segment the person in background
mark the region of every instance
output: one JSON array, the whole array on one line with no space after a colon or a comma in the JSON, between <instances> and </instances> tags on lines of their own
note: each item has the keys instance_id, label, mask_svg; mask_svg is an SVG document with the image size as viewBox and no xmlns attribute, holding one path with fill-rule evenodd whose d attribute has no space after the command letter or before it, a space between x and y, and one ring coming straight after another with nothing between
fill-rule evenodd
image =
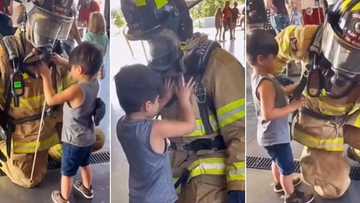
<instances>
[{"instance_id":1,"label":"person in background","mask_svg":"<svg viewBox=\"0 0 360 203\"><path fill-rule=\"evenodd\" d=\"M225 35L227 31L231 29L232 20L233 18L232 9L230 7L230 3L231 2L227 1L225 2L225 6L223 10L223 25L224 29L223 34L223 41L225 41ZM232 39L233 38L232 33L230 30L230 39Z\"/></svg>"},{"instance_id":2,"label":"person in background","mask_svg":"<svg viewBox=\"0 0 360 203\"><path fill-rule=\"evenodd\" d=\"M218 36L219 37L219 41L221 40L222 28L222 9L220 8L218 8L215 15L215 25L216 31L215 40L218 40Z\"/></svg>"},{"instance_id":3,"label":"person in background","mask_svg":"<svg viewBox=\"0 0 360 203\"><path fill-rule=\"evenodd\" d=\"M299 26L303 25L303 20L301 12L300 13L298 6L297 8L297 4L293 1L291 1L290 4L290 24Z\"/></svg>"},{"instance_id":4,"label":"person in background","mask_svg":"<svg viewBox=\"0 0 360 203\"><path fill-rule=\"evenodd\" d=\"M273 28L276 32L277 33L281 32L284 28L288 26L290 22L289 16L286 8L285 1L286 0L266 0L266 6L269 11L270 9L270 21Z\"/></svg>"},{"instance_id":5,"label":"person in background","mask_svg":"<svg viewBox=\"0 0 360 203\"><path fill-rule=\"evenodd\" d=\"M79 16L78 18L79 26L86 27L88 26L88 24L90 17L91 13L100 11L100 7L98 3L94 0L79 0L79 6L78 4L79 12Z\"/></svg>"},{"instance_id":6,"label":"person in background","mask_svg":"<svg viewBox=\"0 0 360 203\"><path fill-rule=\"evenodd\" d=\"M13 11L12 6L13 8L13 0L0 0L0 13L4 13L10 16L12 15Z\"/></svg>"},{"instance_id":7,"label":"person in background","mask_svg":"<svg viewBox=\"0 0 360 203\"><path fill-rule=\"evenodd\" d=\"M0 12L0 39L5 36L12 35L15 33L15 28L13 26L11 18L5 13L1 12Z\"/></svg>"},{"instance_id":8,"label":"person in background","mask_svg":"<svg viewBox=\"0 0 360 203\"><path fill-rule=\"evenodd\" d=\"M246 7L244 4L241 10L241 13L239 21L239 25L241 28L241 29L245 30L245 21L246 11Z\"/></svg>"},{"instance_id":9,"label":"person in background","mask_svg":"<svg viewBox=\"0 0 360 203\"><path fill-rule=\"evenodd\" d=\"M108 37L106 33L106 28L104 16L99 12L93 12L90 16L90 18L88 26L88 30L86 34L84 36L83 41L87 41L94 44L95 45L102 51L103 57L106 53L109 41ZM104 78L104 71L102 66L101 68L98 76L99 80Z\"/></svg>"},{"instance_id":10,"label":"person in background","mask_svg":"<svg viewBox=\"0 0 360 203\"><path fill-rule=\"evenodd\" d=\"M233 34L231 34L232 38L230 39L235 40L235 30L239 16L240 13L238 7L238 3L236 2L234 2L234 7L232 9L232 20L230 28L230 32Z\"/></svg>"},{"instance_id":11,"label":"person in background","mask_svg":"<svg viewBox=\"0 0 360 203\"><path fill-rule=\"evenodd\" d=\"M22 4L16 4L18 5L14 5L14 11L12 16L11 16L13 24L14 27L17 28L23 26L25 26L26 20L26 9L24 5Z\"/></svg>"}]
</instances>

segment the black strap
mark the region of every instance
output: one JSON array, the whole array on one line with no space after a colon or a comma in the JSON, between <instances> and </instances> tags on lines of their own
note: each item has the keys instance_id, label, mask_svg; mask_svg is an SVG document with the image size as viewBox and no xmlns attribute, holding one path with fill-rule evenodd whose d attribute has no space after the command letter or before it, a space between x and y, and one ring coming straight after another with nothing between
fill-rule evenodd
<instances>
[{"instance_id":1,"label":"black strap","mask_svg":"<svg viewBox=\"0 0 360 203\"><path fill-rule=\"evenodd\" d=\"M201 92L197 92L198 100L198 106L200 115L206 134L211 134L215 132L211 124L210 119L210 115L214 115L216 120L216 110L214 102L214 98L210 95L208 93L205 87L203 86L202 81L204 75L210 58L211 53L217 48L221 46L216 42L210 40L206 42L201 44L193 53L196 57L198 61L196 62L193 61L191 62L197 66L192 66L192 68L197 70L193 72L196 76L196 80L198 84L197 88Z\"/></svg>"},{"instance_id":2,"label":"black strap","mask_svg":"<svg viewBox=\"0 0 360 203\"><path fill-rule=\"evenodd\" d=\"M176 189L177 188L181 185L184 186L187 182L190 176L190 171L187 169L185 169L179 178L175 183L174 185Z\"/></svg>"},{"instance_id":3,"label":"black strap","mask_svg":"<svg viewBox=\"0 0 360 203\"><path fill-rule=\"evenodd\" d=\"M201 150L210 150L214 149L218 150L222 150L226 149L226 146L222 136L221 135L217 135L214 139L208 138L203 138L197 139L189 143L184 145L183 148L184 150L191 151L195 152L195 153Z\"/></svg>"}]
</instances>

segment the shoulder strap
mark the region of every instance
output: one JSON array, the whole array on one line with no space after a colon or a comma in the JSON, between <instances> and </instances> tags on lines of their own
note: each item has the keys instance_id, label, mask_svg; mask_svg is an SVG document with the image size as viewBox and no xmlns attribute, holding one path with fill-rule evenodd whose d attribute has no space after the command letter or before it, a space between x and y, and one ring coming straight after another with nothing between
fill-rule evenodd
<instances>
[{"instance_id":1,"label":"shoulder strap","mask_svg":"<svg viewBox=\"0 0 360 203\"><path fill-rule=\"evenodd\" d=\"M214 114L216 119L216 110L214 100L208 93L202 82L203 77L205 73L210 57L210 56L215 49L221 46L216 42L208 40L206 43L202 43L197 49L194 53L196 52L198 60L196 64L198 69L195 77L198 83L196 94L198 98L197 102L201 119L203 123L206 134L212 134L215 130L212 126L210 120L210 114Z\"/></svg>"}]
</instances>

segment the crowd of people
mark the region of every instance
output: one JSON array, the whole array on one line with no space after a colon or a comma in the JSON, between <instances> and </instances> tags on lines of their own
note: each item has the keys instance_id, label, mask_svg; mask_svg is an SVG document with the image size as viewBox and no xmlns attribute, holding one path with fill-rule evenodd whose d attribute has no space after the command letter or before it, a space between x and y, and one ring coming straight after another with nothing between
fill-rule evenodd
<instances>
[{"instance_id":1,"label":"crowd of people","mask_svg":"<svg viewBox=\"0 0 360 203\"><path fill-rule=\"evenodd\" d=\"M240 27L245 26L245 8L242 8L240 13L237 2L234 2L232 9L230 6L230 2L226 1L223 10L222 8L218 8L215 15L215 25L216 31L215 40L223 41L225 41L225 35L227 31L230 31L230 38L231 40L235 40L235 29L238 24ZM222 36L222 40L221 39Z\"/></svg>"},{"instance_id":2,"label":"crowd of people","mask_svg":"<svg viewBox=\"0 0 360 203\"><path fill-rule=\"evenodd\" d=\"M276 33L280 32L286 27L290 25L297 25L297 26L313 24L317 25L321 24L324 20L324 16L327 5L326 1L315 0L313 1L309 1L310 3L299 1L292 0L288 1L284 0L265 0L264 2L266 8L270 14L270 22L272 26Z\"/></svg>"}]
</instances>

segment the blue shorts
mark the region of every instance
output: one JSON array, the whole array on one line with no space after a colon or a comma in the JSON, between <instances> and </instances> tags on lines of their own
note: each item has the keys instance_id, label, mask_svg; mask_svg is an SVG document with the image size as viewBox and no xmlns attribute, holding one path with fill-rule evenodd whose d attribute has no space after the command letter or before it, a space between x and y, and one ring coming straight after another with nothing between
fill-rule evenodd
<instances>
[{"instance_id":1,"label":"blue shorts","mask_svg":"<svg viewBox=\"0 0 360 203\"><path fill-rule=\"evenodd\" d=\"M63 176L68 176L70 177L75 176L79 167L84 167L89 165L89 160L92 150L93 146L84 147L80 147L66 143L63 143L63 152L61 170Z\"/></svg>"},{"instance_id":2,"label":"blue shorts","mask_svg":"<svg viewBox=\"0 0 360 203\"><path fill-rule=\"evenodd\" d=\"M273 161L274 162L279 166L281 174L285 176L291 175L291 174L295 172L295 168L296 169L294 160L290 143L286 143L284 144L279 144L271 146L266 146L265 148Z\"/></svg>"}]
</instances>

